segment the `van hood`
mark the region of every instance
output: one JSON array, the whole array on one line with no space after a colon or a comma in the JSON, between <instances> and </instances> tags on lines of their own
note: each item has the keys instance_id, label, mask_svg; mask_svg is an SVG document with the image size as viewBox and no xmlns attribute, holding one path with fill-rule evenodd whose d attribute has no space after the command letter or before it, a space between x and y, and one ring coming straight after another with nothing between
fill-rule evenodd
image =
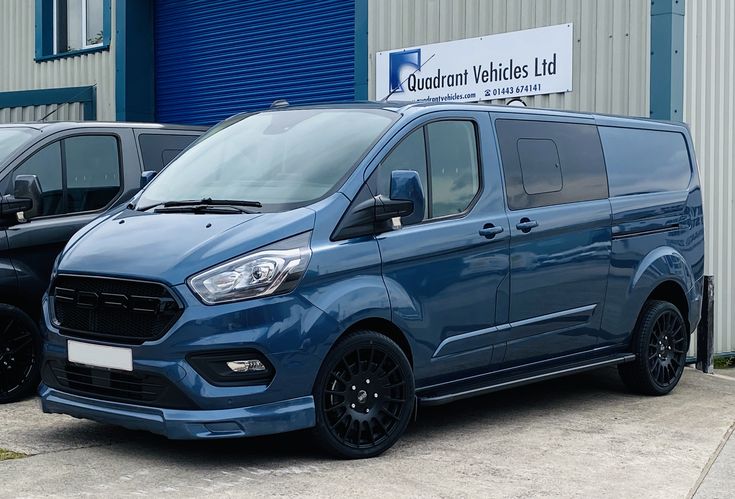
<instances>
[{"instance_id":1,"label":"van hood","mask_svg":"<svg viewBox=\"0 0 735 499\"><path fill-rule=\"evenodd\" d=\"M173 286L180 284L193 274L276 241L313 229L315 214L311 209L302 208L286 212L259 214L210 214L142 212L126 209L94 221L77 233L67 245L59 261L58 272L67 273L114 276L161 281Z\"/></svg>"}]
</instances>

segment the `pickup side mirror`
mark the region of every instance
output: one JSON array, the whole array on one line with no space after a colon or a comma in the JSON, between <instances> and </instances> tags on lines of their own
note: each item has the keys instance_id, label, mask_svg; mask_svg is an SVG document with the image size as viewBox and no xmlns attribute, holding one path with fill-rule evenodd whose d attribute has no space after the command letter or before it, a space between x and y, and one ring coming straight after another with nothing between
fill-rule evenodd
<instances>
[{"instance_id":1,"label":"pickup side mirror","mask_svg":"<svg viewBox=\"0 0 735 499\"><path fill-rule=\"evenodd\" d=\"M39 180L36 175L19 175L15 178L13 196L4 196L3 216L6 216L6 206L8 211L15 211L18 221L26 221L36 217L41 213L42 205L42 193Z\"/></svg>"},{"instance_id":2,"label":"pickup side mirror","mask_svg":"<svg viewBox=\"0 0 735 499\"><path fill-rule=\"evenodd\" d=\"M391 177L390 196L378 195L374 197L366 185L353 201L332 235L332 240L338 240L374 234L397 228L389 223L396 218L401 218L403 223L415 223L423 220L425 200L419 175L416 171L402 170L392 171Z\"/></svg>"},{"instance_id":3,"label":"pickup side mirror","mask_svg":"<svg viewBox=\"0 0 735 499\"><path fill-rule=\"evenodd\" d=\"M153 170L147 170L142 172L140 179L140 189L142 189L156 176L158 172Z\"/></svg>"}]
</instances>

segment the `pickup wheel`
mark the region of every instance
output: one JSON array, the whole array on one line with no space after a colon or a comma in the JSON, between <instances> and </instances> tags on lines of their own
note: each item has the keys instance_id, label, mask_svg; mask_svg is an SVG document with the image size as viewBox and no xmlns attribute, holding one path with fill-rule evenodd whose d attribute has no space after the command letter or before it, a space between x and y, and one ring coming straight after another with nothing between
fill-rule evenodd
<instances>
[{"instance_id":1,"label":"pickup wheel","mask_svg":"<svg viewBox=\"0 0 735 499\"><path fill-rule=\"evenodd\" d=\"M405 354L396 343L382 334L372 331L352 332L339 342L326 357L316 381L314 392L316 411L316 424L315 433L319 442L328 452L345 459L367 458L377 456L392 446L405 431L413 411L415 401L413 372Z\"/></svg>"},{"instance_id":2,"label":"pickup wheel","mask_svg":"<svg viewBox=\"0 0 735 499\"><path fill-rule=\"evenodd\" d=\"M678 384L684 369L689 336L683 317L677 308L669 302L652 300L646 303L636 330L633 342L633 349L636 356L636 361L619 365L619 373L626 386L633 391L648 395L666 395Z\"/></svg>"},{"instance_id":3,"label":"pickup wheel","mask_svg":"<svg viewBox=\"0 0 735 499\"><path fill-rule=\"evenodd\" d=\"M39 381L39 369L40 359L39 336L37 327L31 318L19 309L6 305L0 305L0 404L17 401L31 394L37 388Z\"/></svg>"}]
</instances>

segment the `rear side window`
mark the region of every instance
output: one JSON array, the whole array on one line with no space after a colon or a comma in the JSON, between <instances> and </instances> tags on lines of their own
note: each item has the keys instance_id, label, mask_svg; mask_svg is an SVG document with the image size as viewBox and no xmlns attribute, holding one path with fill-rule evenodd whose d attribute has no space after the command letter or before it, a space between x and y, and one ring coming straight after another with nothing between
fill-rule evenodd
<instances>
[{"instance_id":1,"label":"rear side window","mask_svg":"<svg viewBox=\"0 0 735 499\"><path fill-rule=\"evenodd\" d=\"M686 189L689 183L692 171L686 142L682 133L674 132L608 127L598 127L603 146L607 167L611 197L647 193L682 190Z\"/></svg>"},{"instance_id":2,"label":"rear side window","mask_svg":"<svg viewBox=\"0 0 735 499\"><path fill-rule=\"evenodd\" d=\"M595 125L522 120L504 120L496 120L496 128L499 142L509 208L515 210L607 198L608 194L607 178L600 139Z\"/></svg>"},{"instance_id":3,"label":"rear side window","mask_svg":"<svg viewBox=\"0 0 735 499\"><path fill-rule=\"evenodd\" d=\"M195 140L198 137L195 135L152 133L140 134L138 138L143 162L143 169L150 171L159 171L174 159L178 154Z\"/></svg>"}]
</instances>

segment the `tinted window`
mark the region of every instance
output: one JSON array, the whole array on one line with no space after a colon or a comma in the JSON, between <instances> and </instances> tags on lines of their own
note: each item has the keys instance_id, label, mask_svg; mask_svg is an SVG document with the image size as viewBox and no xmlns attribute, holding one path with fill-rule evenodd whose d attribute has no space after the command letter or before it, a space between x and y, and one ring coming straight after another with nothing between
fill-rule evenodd
<instances>
[{"instance_id":1,"label":"tinted window","mask_svg":"<svg viewBox=\"0 0 735 499\"><path fill-rule=\"evenodd\" d=\"M144 170L153 171L159 171L170 162L184 149L198 137L194 135L152 134L140 134L138 140L139 140Z\"/></svg>"},{"instance_id":2,"label":"tinted window","mask_svg":"<svg viewBox=\"0 0 735 499\"><path fill-rule=\"evenodd\" d=\"M427 170L425 140L423 128L419 128L401 141L382 162L377 173L377 188L379 193L389 197L390 191L391 173L395 170L412 170L418 172L424 192L427 197ZM428 213L428 205L425 205L425 211L424 216L426 217Z\"/></svg>"},{"instance_id":3,"label":"tinted window","mask_svg":"<svg viewBox=\"0 0 735 499\"><path fill-rule=\"evenodd\" d=\"M505 179L509 208L513 210L605 198L608 194L607 178L600 140L596 125L518 120L497 120L496 125Z\"/></svg>"},{"instance_id":4,"label":"tinted window","mask_svg":"<svg viewBox=\"0 0 735 499\"><path fill-rule=\"evenodd\" d=\"M11 184L8 188L9 193L13 193L15 178L19 175L37 175L42 192L41 199L41 206L39 212L41 216L64 214L62 178L61 147L59 142L55 142L38 151L26 160L14 171Z\"/></svg>"},{"instance_id":5,"label":"tinted window","mask_svg":"<svg viewBox=\"0 0 735 499\"><path fill-rule=\"evenodd\" d=\"M64 141L67 178L67 212L77 212L97 210L106 206L116 195L120 188L120 169L117 139L111 136L79 136L69 138Z\"/></svg>"},{"instance_id":6,"label":"tinted window","mask_svg":"<svg viewBox=\"0 0 735 499\"><path fill-rule=\"evenodd\" d=\"M517 146L524 190L528 194L538 194L561 191L563 185L558 150L553 140L545 139L518 139Z\"/></svg>"},{"instance_id":7,"label":"tinted window","mask_svg":"<svg viewBox=\"0 0 735 499\"><path fill-rule=\"evenodd\" d=\"M609 179L611 196L618 196L654 192L683 190L687 188L691 175L691 169L687 146L684 137L681 133L660 131L607 127L600 127L599 130L604 150Z\"/></svg>"},{"instance_id":8,"label":"tinted window","mask_svg":"<svg viewBox=\"0 0 735 499\"><path fill-rule=\"evenodd\" d=\"M430 216L434 218L444 216L461 213L467 209L479 189L479 177L476 138L474 123L467 121L439 121L426 126L429 146L429 159L431 183L431 209Z\"/></svg>"}]
</instances>

